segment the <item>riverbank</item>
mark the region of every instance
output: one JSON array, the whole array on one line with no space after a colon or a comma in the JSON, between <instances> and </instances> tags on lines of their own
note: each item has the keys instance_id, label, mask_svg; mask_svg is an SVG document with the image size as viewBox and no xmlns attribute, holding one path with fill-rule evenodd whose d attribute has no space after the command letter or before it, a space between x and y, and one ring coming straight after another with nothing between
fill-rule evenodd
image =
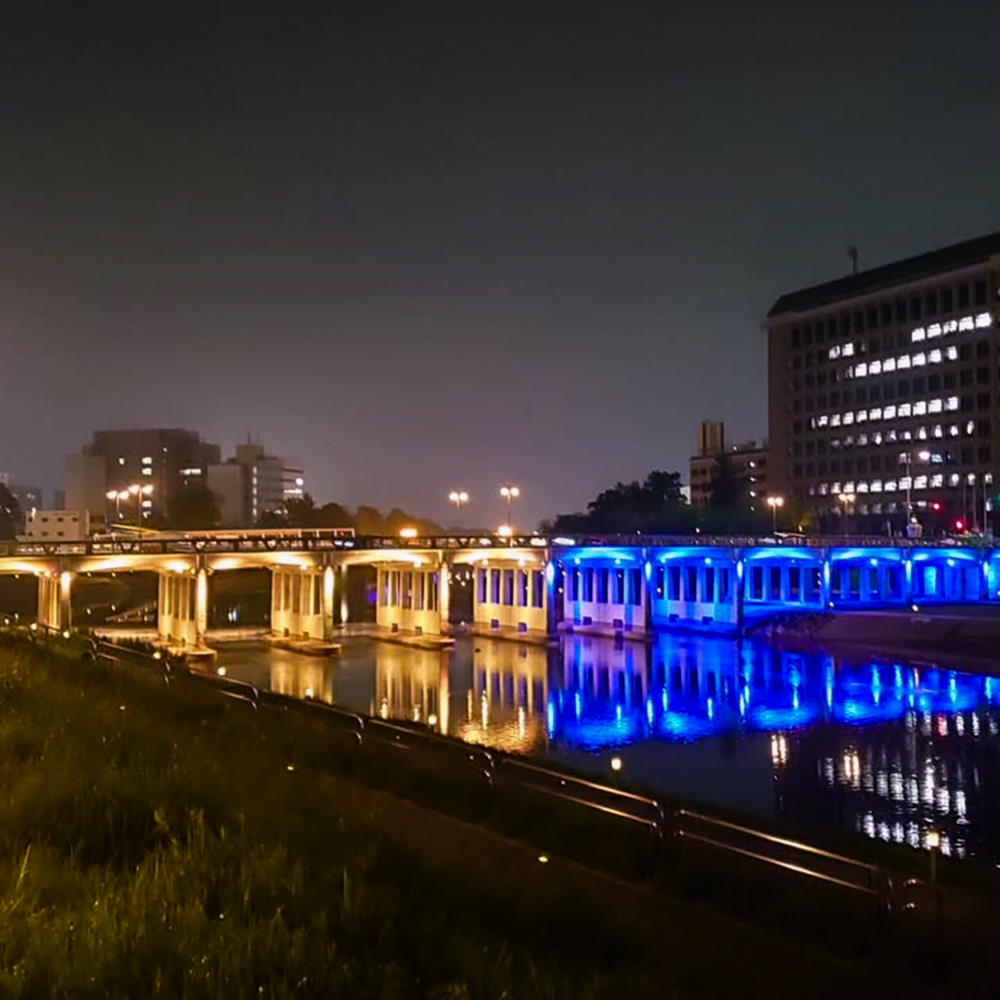
<instances>
[{"instance_id":1,"label":"riverbank","mask_svg":"<svg viewBox=\"0 0 1000 1000\"><path fill-rule=\"evenodd\" d=\"M11 805L0 825L0 912L18 915L0 941L0 991L10 996L63 995L84 981L95 995L497 996L540 997L796 995L807 980L814 996L885 995L891 983L882 973L774 937L767 932L571 865L485 830L309 767L309 726L305 716L259 715L197 687L147 685L101 666L21 647L0 654L0 773ZM774 949L781 950L784 989L774 981ZM719 942L726 941L727 962L717 962ZM328 738L317 755L329 764Z\"/></svg>"},{"instance_id":2,"label":"riverbank","mask_svg":"<svg viewBox=\"0 0 1000 1000\"><path fill-rule=\"evenodd\" d=\"M804 644L845 651L862 650L882 659L899 658L933 664L944 660L950 669L974 673L991 673L1000 671L1000 610L991 604L974 609L945 607L904 610L845 611L826 614L791 616L756 634L783 645Z\"/></svg>"}]
</instances>

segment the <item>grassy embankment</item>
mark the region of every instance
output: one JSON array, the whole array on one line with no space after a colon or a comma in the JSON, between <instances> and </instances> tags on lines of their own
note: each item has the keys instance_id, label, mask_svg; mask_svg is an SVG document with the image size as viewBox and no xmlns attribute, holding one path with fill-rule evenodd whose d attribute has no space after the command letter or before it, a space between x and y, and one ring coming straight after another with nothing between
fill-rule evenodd
<instances>
[{"instance_id":1,"label":"grassy embankment","mask_svg":"<svg viewBox=\"0 0 1000 1000\"><path fill-rule=\"evenodd\" d=\"M452 757L401 766L398 750L355 749L343 733L333 738L315 713L248 712L182 683L167 692L111 670L21 644L0 651L0 775L9 806L0 824L0 995L73 995L321 996L670 996L679 983L684 995L729 995L747 988L746 975L771 976L766 943L747 927L714 926L692 911L675 912L662 923L663 939L639 940L609 907L530 873L518 882L449 848L412 835L404 823L427 821L411 809L397 831L348 803L349 787L324 784L316 772L348 773L364 784L384 787L610 869L644 854L620 824L601 828L588 814L569 814L543 801L505 801L484 794L485 784ZM913 951L887 956L867 918L846 936L842 902L738 871L727 872L686 859L658 877L669 894L790 931L885 969L885 958L913 958ZM703 974L722 939L727 960ZM795 945L795 960L808 969L817 959ZM947 971L937 955L932 973ZM445 840L456 832L438 825Z\"/></svg>"},{"instance_id":2,"label":"grassy embankment","mask_svg":"<svg viewBox=\"0 0 1000 1000\"><path fill-rule=\"evenodd\" d=\"M0 650L0 773L5 807L0 818L0 996L405 996L474 997L635 996L653 992L636 949L601 918L561 899L522 901L516 886L461 883L362 819L343 815L337 802L288 766L263 731L252 737L242 713L213 710L80 661L10 643Z\"/></svg>"}]
</instances>

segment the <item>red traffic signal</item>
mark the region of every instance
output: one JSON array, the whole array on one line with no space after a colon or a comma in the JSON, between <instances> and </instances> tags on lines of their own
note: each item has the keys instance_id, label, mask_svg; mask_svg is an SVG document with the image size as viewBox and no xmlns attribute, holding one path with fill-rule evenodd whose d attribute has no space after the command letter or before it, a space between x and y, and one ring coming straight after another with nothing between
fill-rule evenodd
<instances>
[{"instance_id":1,"label":"red traffic signal","mask_svg":"<svg viewBox=\"0 0 1000 1000\"><path fill-rule=\"evenodd\" d=\"M936 512L940 512L942 509L942 503L938 501L931 502L931 509Z\"/></svg>"},{"instance_id":2,"label":"red traffic signal","mask_svg":"<svg viewBox=\"0 0 1000 1000\"><path fill-rule=\"evenodd\" d=\"M961 518L956 518L954 522L954 529L960 532L965 530L966 526L966 522Z\"/></svg>"}]
</instances>

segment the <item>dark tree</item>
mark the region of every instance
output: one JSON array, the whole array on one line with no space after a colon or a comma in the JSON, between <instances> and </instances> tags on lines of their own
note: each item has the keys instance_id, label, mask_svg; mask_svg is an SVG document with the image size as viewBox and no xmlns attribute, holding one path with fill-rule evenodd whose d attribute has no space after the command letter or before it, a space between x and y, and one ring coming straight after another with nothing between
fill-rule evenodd
<instances>
[{"instance_id":1,"label":"dark tree","mask_svg":"<svg viewBox=\"0 0 1000 1000\"><path fill-rule=\"evenodd\" d=\"M219 504L214 494L206 485L192 485L183 488L174 495L170 503L169 526L176 530L208 530L218 527L221 519Z\"/></svg>"},{"instance_id":2,"label":"dark tree","mask_svg":"<svg viewBox=\"0 0 1000 1000\"><path fill-rule=\"evenodd\" d=\"M16 537L21 527L21 513L19 503L5 484L0 483L0 540L10 540Z\"/></svg>"},{"instance_id":3,"label":"dark tree","mask_svg":"<svg viewBox=\"0 0 1000 1000\"><path fill-rule=\"evenodd\" d=\"M723 452L716 458L710 485L710 506L717 508L749 508L748 485L746 479L738 473L728 454Z\"/></svg>"},{"instance_id":4,"label":"dark tree","mask_svg":"<svg viewBox=\"0 0 1000 1000\"><path fill-rule=\"evenodd\" d=\"M602 492L588 504L587 512L561 515L546 524L549 529L558 533L631 534L639 532L648 534L686 532L693 527L692 515L681 493L680 475L675 472L652 471L643 482L617 483L613 487Z\"/></svg>"}]
</instances>

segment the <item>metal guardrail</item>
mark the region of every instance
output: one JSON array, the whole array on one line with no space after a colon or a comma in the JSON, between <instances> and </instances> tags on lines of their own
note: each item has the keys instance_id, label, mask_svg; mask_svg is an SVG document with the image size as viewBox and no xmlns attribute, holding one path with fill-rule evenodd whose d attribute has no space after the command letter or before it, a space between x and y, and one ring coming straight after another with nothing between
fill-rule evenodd
<instances>
[{"instance_id":1,"label":"metal guardrail","mask_svg":"<svg viewBox=\"0 0 1000 1000\"><path fill-rule=\"evenodd\" d=\"M930 911L938 927L944 919L943 895L940 887L912 877L895 885L891 874L881 867L781 836L683 808L667 810L655 799L513 757L498 755L488 749L449 740L421 729L363 715L321 702L258 689L255 685L229 677L178 668L168 660L100 640L91 640L94 655L108 661L139 662L156 669L167 684L191 682L253 709L273 707L310 713L316 718L333 721L351 735L362 754L366 746L384 745L403 751L422 749L471 764L491 791L505 786L519 788L644 828L657 846L671 843L682 849L686 841L872 898L883 911L897 916L923 909Z\"/></svg>"}]
</instances>

